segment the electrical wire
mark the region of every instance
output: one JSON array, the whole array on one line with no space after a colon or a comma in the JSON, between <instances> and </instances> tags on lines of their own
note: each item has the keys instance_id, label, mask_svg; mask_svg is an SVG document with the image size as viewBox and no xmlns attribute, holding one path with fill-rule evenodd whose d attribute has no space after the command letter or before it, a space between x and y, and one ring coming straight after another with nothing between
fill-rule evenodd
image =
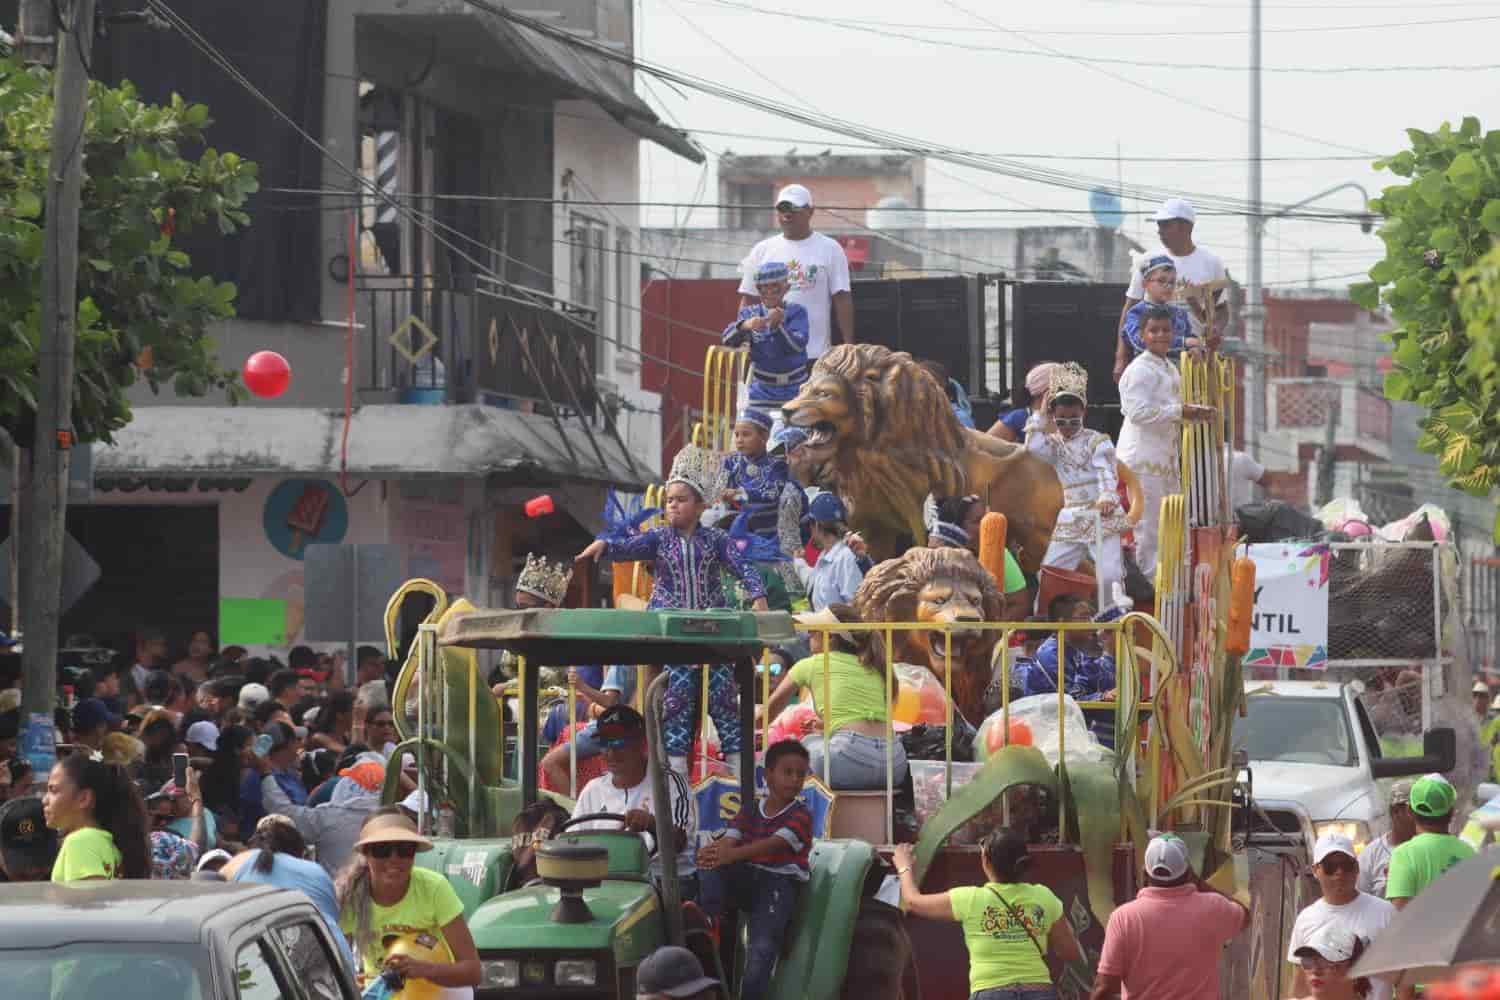
<instances>
[{"instance_id":1,"label":"electrical wire","mask_svg":"<svg viewBox=\"0 0 1500 1000\"><path fill-rule=\"evenodd\" d=\"M802 14L784 10L760 7L728 0L681 0L686 3L737 9L758 14L821 22L842 27L864 24L884 29L911 31L996 32L994 28L918 23L906 23ZM1250 34L1247 29L1186 30L1165 26L1155 29L1086 30L1028 27L1019 29L1030 35L1110 38L1131 37L1164 38L1169 37L1242 36ZM1356 31L1448 25L1498 20L1497 15L1429 20L1318 26L1262 27L1262 34L1319 33ZM1392 5L1390 9L1410 9L1412 4ZM1299 10L1318 9L1299 6Z\"/></svg>"},{"instance_id":2,"label":"electrical wire","mask_svg":"<svg viewBox=\"0 0 1500 1000\"><path fill-rule=\"evenodd\" d=\"M837 118L819 116L789 108L784 104L731 88L711 80L634 57L487 0L470 0L470 5L506 21L603 59L687 88L772 115L867 141L881 142L895 149L910 151L921 149L925 155L963 166L1065 188L1088 191L1097 187L1120 188L1115 182L1038 168L997 158L976 158L947 146L919 142L899 134ZM1250 207L1246 200L1127 184L1120 196L1157 203L1167 197L1188 197L1206 206L1233 206L1248 211ZM1262 205L1261 213L1272 214L1284 206ZM1337 147L1375 157L1373 153L1351 147ZM1313 137L1302 137L1310 141L1329 144ZM1178 100L1177 96L1162 91L1169 99ZM1137 81L1124 81L1134 86Z\"/></svg>"},{"instance_id":3,"label":"electrical wire","mask_svg":"<svg viewBox=\"0 0 1500 1000\"><path fill-rule=\"evenodd\" d=\"M772 13L802 21L818 22L848 30L922 45L1014 56L1065 60L1096 65L1114 65L1148 69L1163 72L1203 71L1244 73L1250 71L1248 66L1223 63L1184 63L1168 61L1082 55L1059 51L1040 51L920 36L881 28L855 20L837 20L783 11L757 11L757 13ZM1390 66L1371 64L1323 67L1311 66L1263 66L1263 73L1343 75L1369 73L1447 72L1476 72L1500 69L1500 64L1463 64ZM744 62L734 54L735 61Z\"/></svg>"}]
</instances>

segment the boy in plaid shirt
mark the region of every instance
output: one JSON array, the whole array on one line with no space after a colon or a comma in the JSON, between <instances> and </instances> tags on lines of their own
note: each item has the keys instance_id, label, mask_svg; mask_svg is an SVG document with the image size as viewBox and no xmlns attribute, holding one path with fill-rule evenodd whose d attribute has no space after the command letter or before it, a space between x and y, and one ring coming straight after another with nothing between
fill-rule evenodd
<instances>
[{"instance_id":1,"label":"boy in plaid shirt","mask_svg":"<svg viewBox=\"0 0 1500 1000\"><path fill-rule=\"evenodd\" d=\"M813 836L811 812L799 797L811 766L807 749L797 740L782 740L766 751L765 768L768 795L764 802L747 802L723 837L704 846L697 855L700 883L700 900L710 909L740 911L748 914L748 946L740 1000L759 1000L766 995L785 932L795 907L799 888L809 878L808 858Z\"/></svg>"}]
</instances>

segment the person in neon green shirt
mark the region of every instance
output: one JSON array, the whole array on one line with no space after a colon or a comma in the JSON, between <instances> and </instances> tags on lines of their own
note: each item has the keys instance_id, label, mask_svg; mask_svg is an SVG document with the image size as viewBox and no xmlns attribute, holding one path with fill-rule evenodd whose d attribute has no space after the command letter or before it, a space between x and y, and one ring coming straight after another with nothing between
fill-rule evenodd
<instances>
[{"instance_id":1,"label":"person in neon green shirt","mask_svg":"<svg viewBox=\"0 0 1500 1000\"><path fill-rule=\"evenodd\" d=\"M981 886L960 886L942 893L923 894L912 871L914 852L910 844L896 845L894 859L900 880L902 904L909 913L930 919L962 924L970 961L970 993L972 1000L986 1000L1023 989L1030 1000L1051 1000L1057 996L1046 961L1048 954L1066 963L1080 958L1081 949L1069 921L1063 918L1063 904L1047 886L1023 881L1030 861L1025 838L1009 828L992 831L981 845L981 861L987 883Z\"/></svg>"},{"instance_id":2,"label":"person in neon green shirt","mask_svg":"<svg viewBox=\"0 0 1500 1000\"><path fill-rule=\"evenodd\" d=\"M50 772L42 805L46 824L63 836L50 878L54 883L98 879L150 878L149 821L142 796L122 766L105 763L88 751L80 751L57 763Z\"/></svg>"},{"instance_id":3,"label":"person in neon green shirt","mask_svg":"<svg viewBox=\"0 0 1500 1000\"><path fill-rule=\"evenodd\" d=\"M1474 850L1460 838L1449 833L1457 795L1454 787L1439 775L1427 775L1413 784L1409 800L1418 831L1417 835L1396 847L1391 854L1385 897L1399 909L1454 865L1474 855Z\"/></svg>"},{"instance_id":4,"label":"person in neon green shirt","mask_svg":"<svg viewBox=\"0 0 1500 1000\"><path fill-rule=\"evenodd\" d=\"M374 812L365 820L354 848L356 857L337 879L341 929L352 939L366 980L391 970L406 980L421 980L449 990L477 986L482 976L478 953L463 916L463 905L444 875L414 866L415 854L432 848L431 842L419 834L414 823L395 806Z\"/></svg>"},{"instance_id":5,"label":"person in neon green shirt","mask_svg":"<svg viewBox=\"0 0 1500 1000\"><path fill-rule=\"evenodd\" d=\"M813 631L809 637L814 653L795 664L771 696L764 710L773 719L801 688L811 691L813 703L823 716L825 731L803 739L811 758L811 773L821 778L826 774L833 789L885 789L887 781L887 755L886 724L894 691L887 689L882 644L875 632ZM848 605L834 603L821 610L793 616L800 624L833 626L859 623L858 613ZM897 785L906 779L908 764L903 745L897 740L889 746L893 780ZM821 644L828 642L826 653Z\"/></svg>"}]
</instances>

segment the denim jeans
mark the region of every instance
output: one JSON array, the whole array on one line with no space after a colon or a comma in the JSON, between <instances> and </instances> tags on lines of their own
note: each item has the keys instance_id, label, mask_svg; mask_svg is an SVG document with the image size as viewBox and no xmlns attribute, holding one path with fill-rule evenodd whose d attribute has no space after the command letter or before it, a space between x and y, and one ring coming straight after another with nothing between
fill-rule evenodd
<instances>
[{"instance_id":1,"label":"denim jeans","mask_svg":"<svg viewBox=\"0 0 1500 1000\"><path fill-rule=\"evenodd\" d=\"M821 780L824 776L824 756L829 756L829 781L833 789L860 790L884 790L886 786L886 740L881 737L872 737L845 729L837 732L825 742L821 735L808 736L804 741L810 757L810 772ZM892 781L894 786L900 786L908 773L908 763L903 745L898 739L894 744L892 758L894 770Z\"/></svg>"},{"instance_id":2,"label":"denim jeans","mask_svg":"<svg viewBox=\"0 0 1500 1000\"><path fill-rule=\"evenodd\" d=\"M711 916L718 917L727 912L736 911L748 914L748 944L740 994L741 1000L761 1000L768 992L769 984L801 887L801 880L794 876L773 873L744 862L737 862L717 869L699 869L700 903Z\"/></svg>"},{"instance_id":3,"label":"denim jeans","mask_svg":"<svg viewBox=\"0 0 1500 1000\"><path fill-rule=\"evenodd\" d=\"M1019 989L1012 987L1002 987L976 991L971 995L970 1000L1057 1000L1058 995L1055 988L1051 987L1044 989Z\"/></svg>"}]
</instances>

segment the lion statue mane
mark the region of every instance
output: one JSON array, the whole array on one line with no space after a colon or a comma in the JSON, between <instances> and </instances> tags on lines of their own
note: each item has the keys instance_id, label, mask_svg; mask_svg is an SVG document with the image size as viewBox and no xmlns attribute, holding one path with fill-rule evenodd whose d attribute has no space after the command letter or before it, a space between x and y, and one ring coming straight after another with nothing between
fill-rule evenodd
<instances>
[{"instance_id":1,"label":"lion statue mane","mask_svg":"<svg viewBox=\"0 0 1500 1000\"><path fill-rule=\"evenodd\" d=\"M819 358L797 397L783 407L787 423L807 431L808 439L793 455L793 471L799 482L839 493L848 508L851 528L862 533L875 559L888 559L927 539L922 507L928 494L942 497L976 493L986 498L990 508L1007 515L1011 543L1024 570L1037 571L1062 502L1062 491L1053 468L1020 445L960 426L942 386L908 354L873 344L846 344L835 347Z\"/></svg>"},{"instance_id":2,"label":"lion statue mane","mask_svg":"<svg viewBox=\"0 0 1500 1000\"><path fill-rule=\"evenodd\" d=\"M994 579L969 550L953 548L912 548L899 558L887 560L871 568L856 592L853 603L863 622L975 623L1003 621L1004 597ZM952 690L955 707L973 724L983 717L983 696L991 674L991 656L999 632L976 629L952 632ZM947 664L941 630L901 630L893 633L893 651L896 661L926 667L942 682Z\"/></svg>"}]
</instances>

